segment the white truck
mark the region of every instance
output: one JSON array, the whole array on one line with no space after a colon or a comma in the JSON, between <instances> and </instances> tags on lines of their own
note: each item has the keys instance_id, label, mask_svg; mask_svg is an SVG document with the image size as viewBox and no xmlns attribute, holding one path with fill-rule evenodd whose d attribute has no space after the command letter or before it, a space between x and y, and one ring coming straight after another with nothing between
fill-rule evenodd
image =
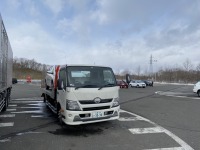
<instances>
[{"instance_id":1,"label":"white truck","mask_svg":"<svg viewBox=\"0 0 200 150\"><path fill-rule=\"evenodd\" d=\"M7 109L9 100L10 100L10 96L12 87L12 71L13 55L12 51L8 37L3 21L1 15L0 16L0 112L3 111L5 111Z\"/></svg>"},{"instance_id":2,"label":"white truck","mask_svg":"<svg viewBox=\"0 0 200 150\"><path fill-rule=\"evenodd\" d=\"M120 108L119 103L119 88L117 85L115 76L111 68L107 67L100 66L68 65L64 65L62 66L56 66L55 68L54 85L54 89L46 89L45 87L42 96L44 97L44 101L54 113L56 113L61 123L65 122L63 123L70 125L77 125L91 123L99 122L118 119L119 117L119 112Z\"/></svg>"}]
</instances>

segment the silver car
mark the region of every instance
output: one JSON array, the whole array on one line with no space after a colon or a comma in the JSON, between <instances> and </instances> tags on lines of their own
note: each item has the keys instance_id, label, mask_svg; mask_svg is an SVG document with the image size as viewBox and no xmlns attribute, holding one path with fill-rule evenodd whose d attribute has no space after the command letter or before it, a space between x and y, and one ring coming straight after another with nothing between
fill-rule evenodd
<instances>
[{"instance_id":1,"label":"silver car","mask_svg":"<svg viewBox=\"0 0 200 150\"><path fill-rule=\"evenodd\" d=\"M130 87L135 87L139 88L140 87L145 88L146 86L146 85L143 81L139 80L132 80L129 84Z\"/></svg>"}]
</instances>

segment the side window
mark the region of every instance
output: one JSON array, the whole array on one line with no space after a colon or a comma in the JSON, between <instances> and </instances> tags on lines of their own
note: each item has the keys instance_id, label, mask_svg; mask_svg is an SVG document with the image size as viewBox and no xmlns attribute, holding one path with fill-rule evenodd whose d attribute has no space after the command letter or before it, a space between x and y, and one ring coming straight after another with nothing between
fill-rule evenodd
<instances>
[{"instance_id":1,"label":"side window","mask_svg":"<svg viewBox=\"0 0 200 150\"><path fill-rule=\"evenodd\" d=\"M65 69L61 69L59 73L59 79L62 84L63 81L63 86L66 87L66 70Z\"/></svg>"},{"instance_id":2,"label":"side window","mask_svg":"<svg viewBox=\"0 0 200 150\"><path fill-rule=\"evenodd\" d=\"M54 75L55 71L55 67L56 66L52 67L52 72Z\"/></svg>"},{"instance_id":3,"label":"side window","mask_svg":"<svg viewBox=\"0 0 200 150\"><path fill-rule=\"evenodd\" d=\"M116 82L112 79L115 79L113 77L113 73L109 70L103 70L104 81L105 81L111 84L114 84Z\"/></svg>"}]
</instances>

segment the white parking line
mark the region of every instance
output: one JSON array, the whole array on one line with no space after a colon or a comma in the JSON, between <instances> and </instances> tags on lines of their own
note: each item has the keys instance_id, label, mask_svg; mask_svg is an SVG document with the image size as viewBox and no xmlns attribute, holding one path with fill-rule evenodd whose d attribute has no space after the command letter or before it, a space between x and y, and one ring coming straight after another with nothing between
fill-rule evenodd
<instances>
[{"instance_id":1,"label":"white parking line","mask_svg":"<svg viewBox=\"0 0 200 150\"><path fill-rule=\"evenodd\" d=\"M20 107L18 108L29 109L40 109L42 107Z\"/></svg>"},{"instance_id":2,"label":"white parking line","mask_svg":"<svg viewBox=\"0 0 200 150\"><path fill-rule=\"evenodd\" d=\"M133 128L128 130L133 134L142 134L157 133L162 133L165 131L163 129L156 127L152 127L154 128Z\"/></svg>"},{"instance_id":3,"label":"white parking line","mask_svg":"<svg viewBox=\"0 0 200 150\"><path fill-rule=\"evenodd\" d=\"M11 140L9 138L5 138L7 139L0 140L0 143L10 142Z\"/></svg>"},{"instance_id":4,"label":"white parking line","mask_svg":"<svg viewBox=\"0 0 200 150\"><path fill-rule=\"evenodd\" d=\"M152 131L153 133L153 130L155 130L155 133L157 130L157 134L159 131L163 131L161 132L166 134L178 143L182 148L182 150L194 150L194 149L181 139L177 136L171 132L164 128L149 120L136 114L126 111L123 110L123 112L125 112L131 115L136 116L136 117L141 119L147 122L148 122L156 127L156 129L153 129ZM136 132L134 133L137 133L137 130L138 130L138 134L139 132L142 133L142 132L143 131L138 129L137 128L134 130L135 129L131 130ZM151 130L145 130L145 128L142 129L144 129L143 133L145 133L145 131L148 132L146 131L151 131Z\"/></svg>"},{"instance_id":5,"label":"white parking line","mask_svg":"<svg viewBox=\"0 0 200 150\"><path fill-rule=\"evenodd\" d=\"M151 149L144 149L147 150L186 150L184 148L180 147L173 147L169 148L165 148Z\"/></svg>"},{"instance_id":6,"label":"white parking line","mask_svg":"<svg viewBox=\"0 0 200 150\"><path fill-rule=\"evenodd\" d=\"M5 111L16 111L16 109L8 109Z\"/></svg>"},{"instance_id":7,"label":"white parking line","mask_svg":"<svg viewBox=\"0 0 200 150\"><path fill-rule=\"evenodd\" d=\"M33 97L29 98L23 98L13 99L11 99L15 101L28 100L41 100L42 102L43 98L41 97Z\"/></svg>"},{"instance_id":8,"label":"white parking line","mask_svg":"<svg viewBox=\"0 0 200 150\"><path fill-rule=\"evenodd\" d=\"M43 111L37 110L35 111L22 111L16 112L12 112L10 113L19 114L23 114L36 113L45 113Z\"/></svg>"},{"instance_id":9,"label":"white parking line","mask_svg":"<svg viewBox=\"0 0 200 150\"><path fill-rule=\"evenodd\" d=\"M133 117L121 117L117 120L122 121L134 121L143 120L141 118Z\"/></svg>"},{"instance_id":10,"label":"white parking line","mask_svg":"<svg viewBox=\"0 0 200 150\"><path fill-rule=\"evenodd\" d=\"M30 117L35 118L46 118L46 116L42 115L33 115Z\"/></svg>"},{"instance_id":11,"label":"white parking line","mask_svg":"<svg viewBox=\"0 0 200 150\"><path fill-rule=\"evenodd\" d=\"M0 115L0 119L1 118L14 117L15 117L15 114L6 114L4 115Z\"/></svg>"},{"instance_id":12,"label":"white parking line","mask_svg":"<svg viewBox=\"0 0 200 150\"><path fill-rule=\"evenodd\" d=\"M17 105L10 105L10 104L7 106L12 107L17 107Z\"/></svg>"},{"instance_id":13,"label":"white parking line","mask_svg":"<svg viewBox=\"0 0 200 150\"><path fill-rule=\"evenodd\" d=\"M185 96L181 96L169 95L165 94L167 95L162 94L165 96L173 97L182 98L188 98L192 99L199 100L200 98L190 97Z\"/></svg>"},{"instance_id":14,"label":"white parking line","mask_svg":"<svg viewBox=\"0 0 200 150\"><path fill-rule=\"evenodd\" d=\"M26 105L33 106L47 106L43 103L38 103L34 104L28 104Z\"/></svg>"},{"instance_id":15,"label":"white parking line","mask_svg":"<svg viewBox=\"0 0 200 150\"><path fill-rule=\"evenodd\" d=\"M155 94L159 94L160 95L172 97L183 98L188 98L192 99L199 100L200 98L196 97L191 97L178 95L174 95L167 93L159 91L158 91L156 92L155 93Z\"/></svg>"},{"instance_id":16,"label":"white parking line","mask_svg":"<svg viewBox=\"0 0 200 150\"><path fill-rule=\"evenodd\" d=\"M39 134L44 132L37 132L27 131L29 132L24 132L16 134L18 136L24 135L27 134Z\"/></svg>"},{"instance_id":17,"label":"white parking line","mask_svg":"<svg viewBox=\"0 0 200 150\"><path fill-rule=\"evenodd\" d=\"M14 122L11 122L7 123L0 123L0 127L10 127L14 125Z\"/></svg>"},{"instance_id":18,"label":"white parking line","mask_svg":"<svg viewBox=\"0 0 200 150\"><path fill-rule=\"evenodd\" d=\"M28 101L13 101L9 103L43 103L43 101L30 101L26 100Z\"/></svg>"}]
</instances>

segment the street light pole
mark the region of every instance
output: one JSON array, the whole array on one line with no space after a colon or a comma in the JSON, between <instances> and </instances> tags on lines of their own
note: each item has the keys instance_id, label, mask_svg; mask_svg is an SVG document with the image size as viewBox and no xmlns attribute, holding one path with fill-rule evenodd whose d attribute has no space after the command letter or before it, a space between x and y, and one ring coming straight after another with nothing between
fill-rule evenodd
<instances>
[{"instance_id":1,"label":"street light pole","mask_svg":"<svg viewBox=\"0 0 200 150\"><path fill-rule=\"evenodd\" d=\"M153 59L153 56L151 54L150 59L150 75L152 78L152 80L154 75L155 77L154 78L156 82L156 71L155 67L153 72L153 63L157 62L157 60ZM155 71L155 76L154 74Z\"/></svg>"},{"instance_id":2,"label":"street light pole","mask_svg":"<svg viewBox=\"0 0 200 150\"><path fill-rule=\"evenodd\" d=\"M156 69L154 69L155 71L155 82L156 80ZM157 62L157 60L153 60L154 63L158 63ZM156 68L155 66L154 68ZM156 65L157 64L155 64L155 65Z\"/></svg>"}]
</instances>

